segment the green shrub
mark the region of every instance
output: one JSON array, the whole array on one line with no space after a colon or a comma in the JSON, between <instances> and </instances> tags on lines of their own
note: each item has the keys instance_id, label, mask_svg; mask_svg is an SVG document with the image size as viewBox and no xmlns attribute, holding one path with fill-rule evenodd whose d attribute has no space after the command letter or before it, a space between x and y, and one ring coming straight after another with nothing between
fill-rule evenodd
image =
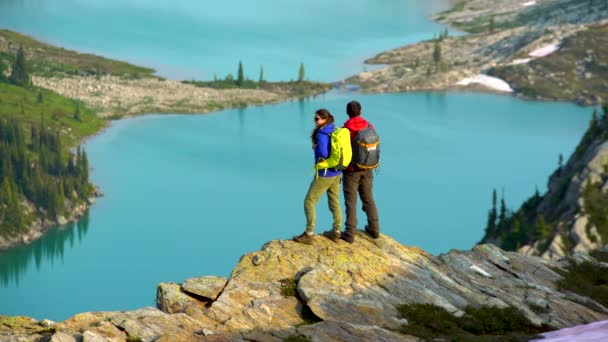
<instances>
[{"instance_id":1,"label":"green shrub","mask_svg":"<svg viewBox=\"0 0 608 342\"><path fill-rule=\"evenodd\" d=\"M281 294L286 297L296 297L297 295L297 281L294 279L284 279L280 281L281 283Z\"/></svg>"},{"instance_id":2,"label":"green shrub","mask_svg":"<svg viewBox=\"0 0 608 342\"><path fill-rule=\"evenodd\" d=\"M608 306L608 273L601 266L588 262L584 262L578 265L571 263L568 271L564 273L562 271L563 278L556 284L561 288L592 299L605 306ZM601 255L602 259L606 257L605 252L598 252L594 255Z\"/></svg>"},{"instance_id":3,"label":"green shrub","mask_svg":"<svg viewBox=\"0 0 608 342\"><path fill-rule=\"evenodd\" d=\"M548 325L537 326L532 324L518 309L512 308L499 309L495 307L484 306L478 308L470 307L465 308L465 315L461 317L454 316L442 308L431 304L415 304L411 305L399 305L397 308L403 318L407 319L409 323L400 329L401 333L412 335L425 339L448 338L452 341L526 341L540 333L554 329Z\"/></svg>"}]
</instances>

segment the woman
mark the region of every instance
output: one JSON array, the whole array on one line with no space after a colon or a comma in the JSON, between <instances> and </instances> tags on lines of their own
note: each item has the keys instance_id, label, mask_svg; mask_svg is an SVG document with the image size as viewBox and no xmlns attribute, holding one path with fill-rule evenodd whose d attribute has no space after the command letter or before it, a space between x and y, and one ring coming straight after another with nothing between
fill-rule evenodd
<instances>
[{"instance_id":1,"label":"woman","mask_svg":"<svg viewBox=\"0 0 608 342\"><path fill-rule=\"evenodd\" d=\"M327 192L329 207L333 215L333 230L323 234L337 243L339 239L342 222L342 213L340 205L340 187L342 172L330 169L322 169L317 171L304 201L304 210L307 222L305 232L298 236L293 237L294 241L306 244L311 244L315 227L316 215L316 205L322 195ZM327 109L320 109L316 111L314 119L316 126L311 135L312 143L312 147L314 151L315 165L319 162L329 157L330 153L330 135L336 128L333 123L334 118Z\"/></svg>"}]
</instances>

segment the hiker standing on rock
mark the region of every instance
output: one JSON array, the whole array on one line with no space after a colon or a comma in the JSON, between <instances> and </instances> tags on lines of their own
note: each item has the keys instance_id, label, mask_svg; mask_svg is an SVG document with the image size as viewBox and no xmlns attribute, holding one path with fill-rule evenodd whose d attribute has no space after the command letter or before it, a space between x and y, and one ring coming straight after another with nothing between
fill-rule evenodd
<instances>
[{"instance_id":1,"label":"hiker standing on rock","mask_svg":"<svg viewBox=\"0 0 608 342\"><path fill-rule=\"evenodd\" d=\"M361 116L361 104L356 101L352 101L347 104L346 109L349 118L344 125L350 132L353 149L353 155L351 164L344 172L343 190L345 199L346 213L346 229L340 238L349 243L353 243L357 227L357 196L360 195L363 206L363 210L367 216L367 224L364 229L371 237L375 239L379 237L379 221L378 214L372 191L373 185L373 169L379 165L379 139L373 126Z\"/></svg>"},{"instance_id":2,"label":"hiker standing on rock","mask_svg":"<svg viewBox=\"0 0 608 342\"><path fill-rule=\"evenodd\" d=\"M312 236L314 233L316 217L316 205L322 195L327 192L329 208L333 216L333 230L337 235L339 240L342 221L342 213L340 203L340 185L342 176L342 172L339 167L328 167L327 161L330 159L331 141L330 136L336 129L334 122L334 118L327 109L318 109L314 115L315 127L311 136L314 153L316 173L304 201L304 210L306 218L306 228L305 232L298 236L294 236L293 240L297 242L308 244L312 244Z\"/></svg>"}]
</instances>

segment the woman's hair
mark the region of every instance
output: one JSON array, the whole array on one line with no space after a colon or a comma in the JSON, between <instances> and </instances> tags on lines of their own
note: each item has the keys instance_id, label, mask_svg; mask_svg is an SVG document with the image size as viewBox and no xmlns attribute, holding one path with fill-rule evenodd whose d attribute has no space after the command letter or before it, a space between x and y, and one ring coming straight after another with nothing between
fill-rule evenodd
<instances>
[{"instance_id":1,"label":"woman's hair","mask_svg":"<svg viewBox=\"0 0 608 342\"><path fill-rule=\"evenodd\" d=\"M346 109L348 116L352 118L353 117L359 116L361 113L361 106L359 102L357 101L352 101L347 104Z\"/></svg>"},{"instance_id":2,"label":"woman's hair","mask_svg":"<svg viewBox=\"0 0 608 342\"><path fill-rule=\"evenodd\" d=\"M324 126L328 124L334 123L334 118L330 112L326 109L322 108L323 109L318 109L315 113L315 115L323 119L327 120ZM311 135L311 139L313 144L316 143L317 136L318 132L321 127L315 127Z\"/></svg>"}]
</instances>

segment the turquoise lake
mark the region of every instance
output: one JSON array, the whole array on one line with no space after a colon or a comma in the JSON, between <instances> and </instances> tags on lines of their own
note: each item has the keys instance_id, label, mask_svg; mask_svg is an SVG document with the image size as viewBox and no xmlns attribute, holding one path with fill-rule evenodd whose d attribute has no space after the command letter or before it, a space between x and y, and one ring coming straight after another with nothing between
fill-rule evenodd
<instances>
[{"instance_id":1,"label":"turquoise lake","mask_svg":"<svg viewBox=\"0 0 608 342\"><path fill-rule=\"evenodd\" d=\"M382 164L374 184L382 232L407 245L418 246L434 254L471 247L482 237L493 188L504 191L509 207L516 208L538 188L544 192L548 175L556 168L559 154L570 155L588 125L591 110L564 103L527 102L508 96L467 93L418 93L367 95L334 91L308 100L225 111L204 115L152 115L117 121L108 130L90 139L85 145L92 166L91 177L104 194L81 221L56 229L32 244L0 253L0 314L21 315L62 320L82 311L123 310L154 305L156 284L203 275L228 275L242 254L257 250L268 240L289 238L304 231L303 199L313 175L309 136L315 109L327 107L340 123L345 122L344 105L353 98L362 102L364 115L375 125L382 139ZM234 0L205 7L193 1L173 1L170 6L158 1L12 1L0 2L0 24L67 47L94 52L157 67L165 76L180 77L185 69L204 77L211 69L229 73L241 57L230 48L235 44L257 56L274 55L276 64L264 62L266 73L285 79L295 72L303 55L312 79L335 80L361 70L360 60L376 51L434 35L440 27L425 20L425 16L445 4L439 1L422 4L415 1L334 1L331 5L317 0L306 3L261 1L255 5ZM331 221L325 197L318 205L318 232L330 228ZM244 34L249 23L272 26L273 37ZM342 43L360 49L360 57L344 53ZM209 28L203 44L186 43ZM334 25L321 31L316 25L329 17ZM251 9L247 18L234 9L238 5ZM361 23L339 29L350 21ZM360 227L366 217L360 212Z\"/></svg>"},{"instance_id":2,"label":"turquoise lake","mask_svg":"<svg viewBox=\"0 0 608 342\"><path fill-rule=\"evenodd\" d=\"M261 64L267 80L282 80L297 79L300 62L305 64L307 78L311 80L336 81L364 70L363 60L381 51L431 37L443 27L426 19L430 14L447 8L447 0L416 1L412 0L306 0L260 0L254 1L234 0L212 1L180 0L168 1L152 0L0 0L0 28L9 28L60 46L98 54L153 67L163 76L179 79L211 79L216 75L221 78L230 73L236 75L239 59L243 62L246 76L257 80Z\"/></svg>"}]
</instances>

